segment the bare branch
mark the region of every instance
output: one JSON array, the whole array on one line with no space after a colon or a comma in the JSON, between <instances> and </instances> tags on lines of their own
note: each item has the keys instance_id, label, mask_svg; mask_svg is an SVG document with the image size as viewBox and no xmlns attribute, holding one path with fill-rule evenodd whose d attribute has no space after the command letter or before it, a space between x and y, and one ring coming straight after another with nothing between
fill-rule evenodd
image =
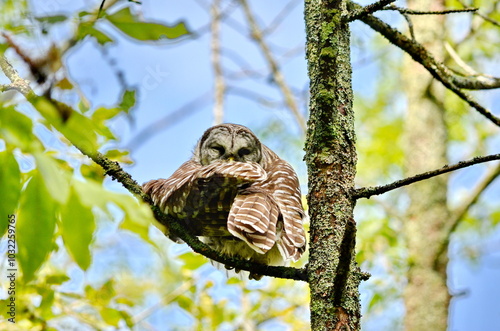
<instances>
[{"instance_id":1,"label":"bare branch","mask_svg":"<svg viewBox=\"0 0 500 331\"><path fill-rule=\"evenodd\" d=\"M224 105L225 85L221 62L220 30L220 21L221 17L220 12L220 0L214 0L210 10L212 18L211 23L211 31L212 35L211 44L211 55L212 65L214 72L214 94L213 121L215 125L223 123L224 111Z\"/></svg>"},{"instance_id":2,"label":"bare branch","mask_svg":"<svg viewBox=\"0 0 500 331\"><path fill-rule=\"evenodd\" d=\"M368 14L359 19L368 25L373 29L381 34L392 43L400 48L410 55L413 59L423 65L434 77L440 81L447 87L451 85L456 89L461 88L473 90L494 89L500 87L500 78L493 77L480 79L459 76L454 73L442 63L436 60L423 45L409 38L386 23L372 15ZM357 4L350 1L349 5L354 8L362 8Z\"/></svg>"},{"instance_id":3,"label":"bare branch","mask_svg":"<svg viewBox=\"0 0 500 331\"><path fill-rule=\"evenodd\" d=\"M397 0L379 0L379 1L363 7L360 6L353 11L344 19L348 22L351 22L355 20L361 19L362 17L372 13L376 11L383 10L384 7L396 1Z\"/></svg>"},{"instance_id":4,"label":"bare branch","mask_svg":"<svg viewBox=\"0 0 500 331\"><path fill-rule=\"evenodd\" d=\"M496 160L500 160L500 154L493 154L488 156L476 157L466 161L462 161L452 165L446 165L439 169L422 173L384 185L380 186L353 189L352 198L356 199L363 198L369 198L374 195L379 195L398 188L420 181L450 172L477 164Z\"/></svg>"},{"instance_id":5,"label":"bare branch","mask_svg":"<svg viewBox=\"0 0 500 331\"><path fill-rule=\"evenodd\" d=\"M486 21L498 27L500 27L500 22L493 19L489 17L478 12L476 13L474 13L478 16L482 18Z\"/></svg>"},{"instance_id":6,"label":"bare branch","mask_svg":"<svg viewBox=\"0 0 500 331\"><path fill-rule=\"evenodd\" d=\"M500 118L496 116L489 110L478 103L473 97L461 90L461 88L472 89L490 89L500 87L500 78L484 79L477 79L458 76L454 73L442 63L434 59L424 46L413 40L407 37L381 20L371 15L365 15L360 19L365 23L388 39L392 43L400 48L410 55L415 61L423 65L431 74L435 78L450 90L488 119L496 125L500 127ZM361 7L355 3L349 2L350 6L356 8Z\"/></svg>"},{"instance_id":7,"label":"bare branch","mask_svg":"<svg viewBox=\"0 0 500 331\"><path fill-rule=\"evenodd\" d=\"M460 57L450 44L451 43L445 42L444 46L446 50L451 57L468 75L472 75L476 76L479 75L476 71L461 59Z\"/></svg>"},{"instance_id":8,"label":"bare branch","mask_svg":"<svg viewBox=\"0 0 500 331\"><path fill-rule=\"evenodd\" d=\"M179 287L175 289L170 293L151 306L140 312L136 315L132 317L133 324L137 324L139 323L154 313L172 302L176 299L181 295L186 292L194 286L196 285L195 279L191 279L185 282Z\"/></svg>"},{"instance_id":9,"label":"bare branch","mask_svg":"<svg viewBox=\"0 0 500 331\"><path fill-rule=\"evenodd\" d=\"M252 90L247 89L235 86L232 86L228 88L228 93L242 97L253 101L259 103L264 106L266 107L273 108L284 105L281 103L283 102L274 101Z\"/></svg>"},{"instance_id":10,"label":"bare branch","mask_svg":"<svg viewBox=\"0 0 500 331\"><path fill-rule=\"evenodd\" d=\"M286 105L291 111L296 120L297 123L303 133L306 131L306 121L304 117L301 113L293 94L290 88L287 84L281 71L280 70L277 62L268 46L264 40L261 29L259 27L250 9L246 0L241 0L242 7L250 27L252 38L257 42L268 64L273 75L274 80L278 86L284 98Z\"/></svg>"},{"instance_id":11,"label":"bare branch","mask_svg":"<svg viewBox=\"0 0 500 331\"><path fill-rule=\"evenodd\" d=\"M289 1L280 12L273 20L262 32L263 35L268 35L272 33L283 21L289 14L300 2L301 1L294 0Z\"/></svg>"},{"instance_id":12,"label":"bare branch","mask_svg":"<svg viewBox=\"0 0 500 331\"><path fill-rule=\"evenodd\" d=\"M445 251L449 244L451 234L455 231L457 227L464 218L464 217L470 209L478 200L481 195L488 187L494 180L500 176L500 162L497 165L489 169L482 179L477 184L475 188L471 191L469 195L459 206L452 214L448 223L448 228L446 232L439 248L437 251L435 258L435 264L440 260L441 256Z\"/></svg>"},{"instance_id":13,"label":"bare branch","mask_svg":"<svg viewBox=\"0 0 500 331\"><path fill-rule=\"evenodd\" d=\"M27 96L33 92L30 86L28 81L20 77L17 72L5 58L2 54L0 57L0 67L6 76L11 82L11 84L2 85L1 90L2 92L10 90L15 90L26 96Z\"/></svg>"},{"instance_id":14,"label":"bare branch","mask_svg":"<svg viewBox=\"0 0 500 331\"><path fill-rule=\"evenodd\" d=\"M496 11L496 7L497 5L498 4L494 5L491 11L487 14L486 15L481 13L478 11L473 14L476 15L480 17L484 20L498 27L500 27L500 22L493 19L488 16L488 14L494 13ZM463 3L463 1L458 0L458 1L462 6L467 7L467 5Z\"/></svg>"},{"instance_id":15,"label":"bare branch","mask_svg":"<svg viewBox=\"0 0 500 331\"><path fill-rule=\"evenodd\" d=\"M469 8L457 9L453 9L438 11L422 11L409 9L396 6L392 4L390 5L385 7L379 10L392 10L397 11L403 14L414 15L442 15L456 13L473 12L477 12L479 8Z\"/></svg>"},{"instance_id":16,"label":"bare branch","mask_svg":"<svg viewBox=\"0 0 500 331\"><path fill-rule=\"evenodd\" d=\"M157 134L176 124L183 119L201 110L201 106L206 103L209 98L210 93L209 91L183 105L181 107L149 125L142 130L135 136L131 140L126 149L135 150L140 146L156 134Z\"/></svg>"}]
</instances>

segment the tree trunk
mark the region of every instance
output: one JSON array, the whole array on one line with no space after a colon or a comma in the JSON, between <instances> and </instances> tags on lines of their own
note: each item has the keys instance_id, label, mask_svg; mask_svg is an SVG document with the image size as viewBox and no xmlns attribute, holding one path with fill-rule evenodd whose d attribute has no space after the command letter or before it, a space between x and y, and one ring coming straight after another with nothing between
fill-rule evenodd
<instances>
[{"instance_id":1,"label":"tree trunk","mask_svg":"<svg viewBox=\"0 0 500 331\"><path fill-rule=\"evenodd\" d=\"M345 1L305 0L305 14L307 41L306 52L310 82L310 114L306 139L306 154L305 158L308 168L309 187L308 202L311 221L308 275L311 298L311 330L360 330L360 309L358 288L361 276L354 260L354 251L356 226L353 217L354 202L350 197L350 192L354 185L356 158L354 124L354 116L352 106L351 66L350 61L350 36L349 25L341 20L341 15L346 13Z\"/></svg>"},{"instance_id":2,"label":"tree trunk","mask_svg":"<svg viewBox=\"0 0 500 331\"><path fill-rule=\"evenodd\" d=\"M434 330L447 330L448 309L450 298L447 286L446 271L447 262L446 251L436 264L435 258L442 239L444 227L450 215L447 205L447 176L439 176L410 186L406 189L411 200L404 227L408 248L409 260L408 283L404 293L404 300L406 309L405 322L405 329L409 331ZM446 153L447 145L447 130L444 118L444 110L439 100L443 100L445 90L441 84L433 79L421 65L410 59L406 59L403 70L403 80L408 99L408 108L406 124L406 175L410 175L440 167L447 163ZM444 15L431 15L433 16L412 17L416 40L421 43L439 59L443 59ZM444 1L425 0L424 1L408 0L408 7L413 9L428 10L444 10Z\"/></svg>"}]
</instances>

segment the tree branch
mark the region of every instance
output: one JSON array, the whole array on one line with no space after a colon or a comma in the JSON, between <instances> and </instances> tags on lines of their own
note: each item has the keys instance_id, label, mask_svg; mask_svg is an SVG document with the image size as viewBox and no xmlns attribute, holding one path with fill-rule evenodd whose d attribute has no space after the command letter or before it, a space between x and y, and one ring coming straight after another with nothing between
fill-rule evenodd
<instances>
[{"instance_id":1,"label":"tree branch","mask_svg":"<svg viewBox=\"0 0 500 331\"><path fill-rule=\"evenodd\" d=\"M449 244L451 234L455 231L457 227L471 207L476 203L483 192L500 174L500 162L494 167L490 168L488 172L484 176L481 180L471 192L469 196L460 204L458 208L454 210L450 218L450 221L448 222L449 226L446 232L439 248L437 251L435 258L435 264L440 260L441 256L445 251Z\"/></svg>"},{"instance_id":2,"label":"tree branch","mask_svg":"<svg viewBox=\"0 0 500 331\"><path fill-rule=\"evenodd\" d=\"M221 61L220 29L220 22L221 18L220 11L220 0L214 0L210 9L210 13L212 17L210 27L212 37L210 46L211 48L211 58L214 75L214 98L213 117L214 124L219 124L223 123L224 111L224 97L226 88L225 85Z\"/></svg>"},{"instance_id":3,"label":"tree branch","mask_svg":"<svg viewBox=\"0 0 500 331\"><path fill-rule=\"evenodd\" d=\"M500 88L500 78L484 76L475 78L463 77L455 74L442 63L436 60L427 50L423 45L407 37L381 20L369 14L361 17L360 20L382 35L392 43L400 48L407 53L417 62L423 65L431 74L436 79L488 119L498 126L500 126L500 118L495 116L487 109L482 106L471 96L459 89L462 88L475 90ZM355 3L349 1L349 6L355 10L363 7Z\"/></svg>"},{"instance_id":4,"label":"tree branch","mask_svg":"<svg viewBox=\"0 0 500 331\"><path fill-rule=\"evenodd\" d=\"M20 77L17 72L5 58L2 54L0 57L0 67L6 76L11 82L11 84L1 85L1 93L9 90L15 90L26 96L26 97L33 93L28 81Z\"/></svg>"},{"instance_id":5,"label":"tree branch","mask_svg":"<svg viewBox=\"0 0 500 331\"><path fill-rule=\"evenodd\" d=\"M352 198L356 199L365 198L369 198L374 195L379 195L398 188L420 181L463 168L477 164L496 160L500 160L500 154L493 154L488 156L476 157L466 161L462 161L452 165L446 165L439 169L422 173L384 185L380 186L353 189Z\"/></svg>"},{"instance_id":6,"label":"tree branch","mask_svg":"<svg viewBox=\"0 0 500 331\"><path fill-rule=\"evenodd\" d=\"M110 160L98 151L89 150L72 141L66 137L73 145L105 170L105 174L110 176L114 180L119 182L131 193L138 198L149 204L156 219L162 224L168 227L169 230L191 247L194 251L220 263L239 269L249 271L256 274L298 280L307 281L307 272L305 268L301 269L290 267L283 267L269 266L252 262L235 257L230 257L220 254L189 233L178 220L167 215L154 205L150 197L143 192L141 187L130 175L122 169L118 162ZM3 56L0 56L0 67L16 90L20 91L30 102L41 98L35 95L28 82L20 77L17 72ZM60 109L63 104L50 98L45 99L62 113L67 111L67 109Z\"/></svg>"},{"instance_id":7,"label":"tree branch","mask_svg":"<svg viewBox=\"0 0 500 331\"><path fill-rule=\"evenodd\" d=\"M474 90L493 89L500 87L500 78L487 76L481 79L464 77L455 74L442 63L436 60L427 50L424 46L417 42L410 39L386 23L372 15L368 14L359 19L382 35L392 43L400 48L410 55L414 60L422 64L433 76L444 84L445 82L453 84L457 88L461 88ZM352 8L362 8L361 6L351 1L349 4Z\"/></svg>"},{"instance_id":8,"label":"tree branch","mask_svg":"<svg viewBox=\"0 0 500 331\"><path fill-rule=\"evenodd\" d=\"M357 8L348 15L345 19L347 22L351 22L355 20L357 20L363 17L376 11L383 10L385 6L386 6L396 1L397 0L380 0L376 2L363 7Z\"/></svg>"},{"instance_id":9,"label":"tree branch","mask_svg":"<svg viewBox=\"0 0 500 331\"><path fill-rule=\"evenodd\" d=\"M396 6L392 4L390 5L385 7L379 10L392 10L397 11L403 14L414 15L442 15L456 13L470 12L474 12L478 11L478 8L470 8L456 9L452 9L440 11L422 11L409 9Z\"/></svg>"},{"instance_id":10,"label":"tree branch","mask_svg":"<svg viewBox=\"0 0 500 331\"><path fill-rule=\"evenodd\" d=\"M262 32L253 16L246 0L241 0L241 4L245 15L250 27L252 38L257 42L270 68L274 79L282 94L286 104L294 116L299 127L304 134L306 130L306 121L304 117L301 113L290 88L287 84L282 73L279 69L278 63L273 56L271 51L264 40Z\"/></svg>"}]
</instances>

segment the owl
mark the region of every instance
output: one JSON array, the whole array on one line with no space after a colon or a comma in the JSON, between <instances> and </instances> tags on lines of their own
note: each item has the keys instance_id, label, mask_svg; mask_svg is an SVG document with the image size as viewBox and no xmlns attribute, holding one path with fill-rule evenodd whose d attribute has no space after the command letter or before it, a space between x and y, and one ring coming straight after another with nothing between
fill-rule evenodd
<instances>
[{"instance_id":1,"label":"owl","mask_svg":"<svg viewBox=\"0 0 500 331\"><path fill-rule=\"evenodd\" d=\"M150 195L154 203L165 213L182 221L190 231L213 249L229 256L237 255L245 259L268 265L282 265L288 260L298 260L306 248L306 240L303 222L305 215L301 202L301 196L298 178L292 167L266 146L246 127L234 124L220 124L212 127L205 131L196 146L192 158L183 164L167 179L151 180L143 185L144 192ZM257 274L249 278L259 278Z\"/></svg>"}]
</instances>

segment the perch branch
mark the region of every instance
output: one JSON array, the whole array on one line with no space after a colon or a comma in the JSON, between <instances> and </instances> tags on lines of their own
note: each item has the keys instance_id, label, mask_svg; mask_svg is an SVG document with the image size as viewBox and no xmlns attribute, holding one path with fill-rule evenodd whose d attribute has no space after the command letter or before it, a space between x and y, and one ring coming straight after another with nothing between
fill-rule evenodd
<instances>
[{"instance_id":1,"label":"perch branch","mask_svg":"<svg viewBox=\"0 0 500 331\"><path fill-rule=\"evenodd\" d=\"M290 267L281 267L269 266L252 262L238 258L225 256L212 249L197 238L189 233L179 220L165 214L158 208L154 204L150 197L144 193L136 181L132 179L130 175L122 169L118 162L112 161L108 159L98 152L89 152L76 146L83 154L88 156L105 170L105 173L122 184L127 190L150 205L156 219L162 224L168 227L171 232L180 238L197 253L220 263L239 269L249 271L253 273L275 277L306 281L307 278L305 269L301 269Z\"/></svg>"},{"instance_id":2,"label":"perch branch","mask_svg":"<svg viewBox=\"0 0 500 331\"><path fill-rule=\"evenodd\" d=\"M487 156L477 157L451 165L446 165L439 169L418 174L417 175L402 179L386 185L371 187L367 187L354 189L352 196L354 199L365 198L369 198L374 195L379 195L398 188L420 181L463 168L477 164L496 160L500 160L500 154L493 154Z\"/></svg>"},{"instance_id":3,"label":"perch branch","mask_svg":"<svg viewBox=\"0 0 500 331\"><path fill-rule=\"evenodd\" d=\"M220 263L239 269L262 275L283 278L306 281L307 279L307 272L305 268L301 269L290 267L283 267L269 266L252 262L235 257L229 257L220 254L202 242L196 237L190 234L182 225L180 221L165 214L156 207L150 197L143 192L141 187L130 175L122 169L118 162L110 160L98 151L89 150L70 140L73 145L105 170L105 174L110 176L114 180L119 182L131 193L138 198L149 204L155 217L161 224L165 225L177 236L190 246L194 251ZM3 56L0 56L0 67L10 81L14 89L19 91L31 102L38 100L40 97L35 95L28 82L20 77L17 72ZM60 109L63 104L50 98L46 98L55 108ZM66 109L60 111L62 114Z\"/></svg>"}]
</instances>

